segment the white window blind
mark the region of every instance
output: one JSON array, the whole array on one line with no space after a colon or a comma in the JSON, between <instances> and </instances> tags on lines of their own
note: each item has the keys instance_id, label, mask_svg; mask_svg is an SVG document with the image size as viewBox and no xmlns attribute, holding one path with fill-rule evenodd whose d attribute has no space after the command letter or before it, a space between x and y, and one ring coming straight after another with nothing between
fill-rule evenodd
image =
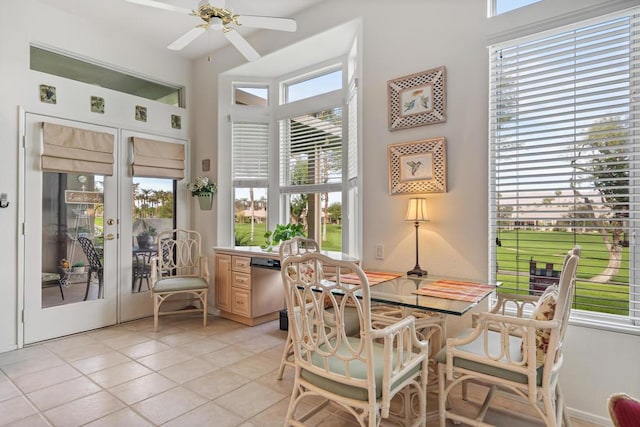
<instances>
[{"instance_id":1,"label":"white window blind","mask_svg":"<svg viewBox=\"0 0 640 427\"><path fill-rule=\"evenodd\" d=\"M327 190L333 183L338 192L342 182L342 108L333 109L286 119L280 121L280 179L281 191L317 191L321 189Z\"/></svg>"},{"instance_id":2,"label":"white window blind","mask_svg":"<svg viewBox=\"0 0 640 427\"><path fill-rule=\"evenodd\" d=\"M614 16L490 47L490 209L491 241L494 248L490 258L493 279L504 282L501 291L528 293L540 292L561 267L563 254L575 244L582 246L574 304L574 309L617 315L638 324L639 318L638 267L636 233L640 211L638 192L640 185L640 145L638 137L638 97L640 70L640 27L634 10L631 14Z\"/></svg>"},{"instance_id":3,"label":"white window blind","mask_svg":"<svg viewBox=\"0 0 640 427\"><path fill-rule=\"evenodd\" d=\"M347 105L348 105L348 120L349 118L348 127L348 164L347 168L348 172L348 179L352 180L358 177L358 139L357 102L357 92L355 86L353 86Z\"/></svg>"},{"instance_id":4,"label":"white window blind","mask_svg":"<svg viewBox=\"0 0 640 427\"><path fill-rule=\"evenodd\" d=\"M268 123L244 122L232 122L232 178L235 186L267 186L268 182L268 153L269 127Z\"/></svg>"}]
</instances>

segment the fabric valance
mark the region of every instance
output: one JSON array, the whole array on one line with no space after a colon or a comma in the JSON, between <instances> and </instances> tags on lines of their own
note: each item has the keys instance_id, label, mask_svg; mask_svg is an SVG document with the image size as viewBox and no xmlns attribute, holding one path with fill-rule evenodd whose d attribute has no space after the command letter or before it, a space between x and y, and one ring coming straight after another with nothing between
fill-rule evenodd
<instances>
[{"instance_id":1,"label":"fabric valance","mask_svg":"<svg viewBox=\"0 0 640 427\"><path fill-rule=\"evenodd\" d=\"M164 142L136 137L132 137L133 149L132 174L137 177L168 178L179 180L184 179L184 170L185 150L183 144Z\"/></svg>"},{"instance_id":2,"label":"fabric valance","mask_svg":"<svg viewBox=\"0 0 640 427\"><path fill-rule=\"evenodd\" d=\"M109 176L113 175L114 151L114 134L93 131L48 123L44 122L43 127L43 153L41 157L42 170L66 173L83 173Z\"/></svg>"}]
</instances>

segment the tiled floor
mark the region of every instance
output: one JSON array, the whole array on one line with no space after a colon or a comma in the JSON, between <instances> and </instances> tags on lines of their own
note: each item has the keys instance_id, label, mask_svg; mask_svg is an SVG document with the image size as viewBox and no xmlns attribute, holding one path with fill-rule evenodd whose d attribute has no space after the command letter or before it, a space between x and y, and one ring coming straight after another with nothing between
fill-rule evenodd
<instances>
[{"instance_id":1,"label":"tiled floor","mask_svg":"<svg viewBox=\"0 0 640 427\"><path fill-rule=\"evenodd\" d=\"M0 354L0 426L152 426L282 426L292 384L292 371L288 368L282 381L275 380L286 333L278 329L278 321L250 328L218 317L211 317L207 328L202 327L200 317L183 316L161 317L160 333L152 332L152 319L146 319L42 343L15 351ZM355 426L345 413L331 407L312 417L309 426ZM490 412L487 420L501 426L541 426L541 422L515 419L499 411ZM573 426L585 427L589 424L577 422ZM430 409L436 407L429 401Z\"/></svg>"}]
</instances>

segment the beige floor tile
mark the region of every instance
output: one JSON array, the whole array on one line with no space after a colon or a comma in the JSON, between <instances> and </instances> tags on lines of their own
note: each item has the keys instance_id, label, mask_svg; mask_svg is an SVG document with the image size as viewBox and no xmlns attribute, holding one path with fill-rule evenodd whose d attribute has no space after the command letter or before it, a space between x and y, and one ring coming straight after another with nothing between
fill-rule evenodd
<instances>
[{"instance_id":1,"label":"beige floor tile","mask_svg":"<svg viewBox=\"0 0 640 427\"><path fill-rule=\"evenodd\" d=\"M84 334L98 341L101 341L125 335L131 334L133 332L125 325L129 325L129 323L121 325L103 328L88 332Z\"/></svg>"},{"instance_id":2,"label":"beige floor tile","mask_svg":"<svg viewBox=\"0 0 640 427\"><path fill-rule=\"evenodd\" d=\"M254 356L247 358L233 364L226 366L227 369L252 379L255 379L263 376L272 371L278 369L280 360L276 360L260 355L254 355ZM275 379L275 372L274 377Z\"/></svg>"},{"instance_id":3,"label":"beige floor tile","mask_svg":"<svg viewBox=\"0 0 640 427\"><path fill-rule=\"evenodd\" d=\"M110 352L87 358L78 360L71 363L74 367L83 373L88 374L131 361L131 359L120 353L115 351Z\"/></svg>"},{"instance_id":4,"label":"beige floor tile","mask_svg":"<svg viewBox=\"0 0 640 427\"><path fill-rule=\"evenodd\" d=\"M85 427L112 427L116 426L129 427L142 427L153 426L153 424L129 408L125 408L85 425Z\"/></svg>"},{"instance_id":5,"label":"beige floor tile","mask_svg":"<svg viewBox=\"0 0 640 427\"><path fill-rule=\"evenodd\" d=\"M249 421L256 426L261 427L278 427L282 426L287 410L289 402L288 396L275 404L267 408L253 417Z\"/></svg>"},{"instance_id":6,"label":"beige floor tile","mask_svg":"<svg viewBox=\"0 0 640 427\"><path fill-rule=\"evenodd\" d=\"M212 372L199 378L184 384L185 387L211 400L215 399L228 393L250 382L250 379L223 368Z\"/></svg>"},{"instance_id":7,"label":"beige floor tile","mask_svg":"<svg viewBox=\"0 0 640 427\"><path fill-rule=\"evenodd\" d=\"M58 384L38 390L26 395L40 411L44 411L71 401L100 391L100 387L90 380L85 377L79 377L63 383Z\"/></svg>"},{"instance_id":8,"label":"beige floor tile","mask_svg":"<svg viewBox=\"0 0 640 427\"><path fill-rule=\"evenodd\" d=\"M26 375L47 369L60 366L65 365L65 362L54 354L49 353L39 357L30 358L23 361L20 361L3 366L2 369L7 376L12 380L21 376Z\"/></svg>"},{"instance_id":9,"label":"beige floor tile","mask_svg":"<svg viewBox=\"0 0 640 427\"><path fill-rule=\"evenodd\" d=\"M20 395L0 402L0 425L7 425L32 415L36 413L36 411L26 398Z\"/></svg>"},{"instance_id":10,"label":"beige floor tile","mask_svg":"<svg viewBox=\"0 0 640 427\"><path fill-rule=\"evenodd\" d=\"M266 350L276 347L282 351L283 344L286 334L281 337L269 335L255 336L251 337L249 341L246 341L237 343L238 347L245 348L255 353L260 353Z\"/></svg>"},{"instance_id":11,"label":"beige floor tile","mask_svg":"<svg viewBox=\"0 0 640 427\"><path fill-rule=\"evenodd\" d=\"M115 349L125 348L151 340L150 338L134 333L127 333L117 336L102 340L101 342L106 345Z\"/></svg>"},{"instance_id":12,"label":"beige floor tile","mask_svg":"<svg viewBox=\"0 0 640 427\"><path fill-rule=\"evenodd\" d=\"M148 374L152 372L150 369L136 362L132 361L105 369L88 375L90 378L104 388L109 388Z\"/></svg>"},{"instance_id":13,"label":"beige floor tile","mask_svg":"<svg viewBox=\"0 0 640 427\"><path fill-rule=\"evenodd\" d=\"M188 343L192 343L195 341L201 341L202 339L200 335L194 332L188 331L184 331L179 333L169 335L161 336L158 340L173 347L181 346Z\"/></svg>"},{"instance_id":14,"label":"beige floor tile","mask_svg":"<svg viewBox=\"0 0 640 427\"><path fill-rule=\"evenodd\" d=\"M217 405L213 402L209 402L179 417L174 419L163 425L163 427L180 427L203 426L228 427L233 427L237 426L243 422L243 418ZM279 426L282 426L282 419Z\"/></svg>"},{"instance_id":15,"label":"beige floor tile","mask_svg":"<svg viewBox=\"0 0 640 427\"><path fill-rule=\"evenodd\" d=\"M97 343L99 341L87 334L79 334L53 340L43 343L43 346L56 353L62 352L72 348L84 347L90 345Z\"/></svg>"},{"instance_id":16,"label":"beige floor tile","mask_svg":"<svg viewBox=\"0 0 640 427\"><path fill-rule=\"evenodd\" d=\"M272 371L261 377L257 378L254 382L262 385L270 389L282 394L289 395L292 391L294 382L293 379L293 368L288 367L286 371L285 369L285 374L281 380L277 380L276 377L277 371Z\"/></svg>"},{"instance_id":17,"label":"beige floor tile","mask_svg":"<svg viewBox=\"0 0 640 427\"><path fill-rule=\"evenodd\" d=\"M24 362L35 358L38 359L45 359L54 356L52 352L42 345L37 345L3 353L0 353L0 368L12 364L19 362Z\"/></svg>"},{"instance_id":18,"label":"beige floor tile","mask_svg":"<svg viewBox=\"0 0 640 427\"><path fill-rule=\"evenodd\" d=\"M154 370L159 370L192 359L192 356L174 348L170 348L170 349L147 356L138 359L138 362Z\"/></svg>"},{"instance_id":19,"label":"beige floor tile","mask_svg":"<svg viewBox=\"0 0 640 427\"><path fill-rule=\"evenodd\" d=\"M96 393L54 408L45 412L44 415L51 421L53 425L61 427L68 426L77 426L82 425L105 416L124 407L124 404L109 393L105 391Z\"/></svg>"},{"instance_id":20,"label":"beige floor tile","mask_svg":"<svg viewBox=\"0 0 640 427\"><path fill-rule=\"evenodd\" d=\"M128 405L131 405L138 402L161 393L176 386L176 383L157 373L152 373L108 389L110 392Z\"/></svg>"},{"instance_id":21,"label":"beige floor tile","mask_svg":"<svg viewBox=\"0 0 640 427\"><path fill-rule=\"evenodd\" d=\"M210 338L204 338L200 337L196 340L179 346L182 351L193 356L199 356L216 351L220 350L228 346L229 344Z\"/></svg>"},{"instance_id":22,"label":"beige floor tile","mask_svg":"<svg viewBox=\"0 0 640 427\"><path fill-rule=\"evenodd\" d=\"M7 425L11 427L50 427L51 425L44 417L43 415L39 414L34 414L13 422ZM0 421L0 425L2 425L2 421Z\"/></svg>"},{"instance_id":23,"label":"beige floor tile","mask_svg":"<svg viewBox=\"0 0 640 427\"><path fill-rule=\"evenodd\" d=\"M161 424L173 419L186 413L206 403L207 400L195 393L182 387L177 387L143 401L131 406L134 410L142 415L156 424Z\"/></svg>"},{"instance_id":24,"label":"beige floor tile","mask_svg":"<svg viewBox=\"0 0 640 427\"><path fill-rule=\"evenodd\" d=\"M10 381L7 380L0 382L0 402L13 398L20 395L20 393L16 386Z\"/></svg>"},{"instance_id":25,"label":"beige floor tile","mask_svg":"<svg viewBox=\"0 0 640 427\"><path fill-rule=\"evenodd\" d=\"M287 397L286 395L275 392L261 385L251 382L215 400L218 405L239 415L249 418L263 411L270 406Z\"/></svg>"},{"instance_id":26,"label":"beige floor tile","mask_svg":"<svg viewBox=\"0 0 640 427\"><path fill-rule=\"evenodd\" d=\"M120 352L124 354L133 359L137 359L153 354L170 349L171 347L168 345L156 340L149 340L142 343L119 349Z\"/></svg>"},{"instance_id":27,"label":"beige floor tile","mask_svg":"<svg viewBox=\"0 0 640 427\"><path fill-rule=\"evenodd\" d=\"M255 355L254 353L242 348L232 345L216 351L200 356L204 360L216 366L224 367L242 360Z\"/></svg>"},{"instance_id":28,"label":"beige floor tile","mask_svg":"<svg viewBox=\"0 0 640 427\"><path fill-rule=\"evenodd\" d=\"M69 362L70 362L111 352L112 348L100 342L95 342L93 343L89 343L85 345L77 347L67 347L54 350L55 353L61 358Z\"/></svg>"},{"instance_id":29,"label":"beige floor tile","mask_svg":"<svg viewBox=\"0 0 640 427\"><path fill-rule=\"evenodd\" d=\"M158 372L179 384L184 383L203 376L218 369L219 368L199 358L194 358L163 369Z\"/></svg>"},{"instance_id":30,"label":"beige floor tile","mask_svg":"<svg viewBox=\"0 0 640 427\"><path fill-rule=\"evenodd\" d=\"M36 390L67 381L71 379L76 378L82 375L81 373L68 364L63 365L28 374L18 377L13 380L16 385L21 389L23 393L28 393Z\"/></svg>"}]
</instances>

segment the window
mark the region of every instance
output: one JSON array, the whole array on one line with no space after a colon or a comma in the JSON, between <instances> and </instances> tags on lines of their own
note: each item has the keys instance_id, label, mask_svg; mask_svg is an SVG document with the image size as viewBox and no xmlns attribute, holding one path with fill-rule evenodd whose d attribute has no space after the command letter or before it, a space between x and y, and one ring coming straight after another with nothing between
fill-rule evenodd
<instances>
[{"instance_id":1,"label":"window","mask_svg":"<svg viewBox=\"0 0 640 427\"><path fill-rule=\"evenodd\" d=\"M342 250L342 241L340 224L341 216L342 160L342 107L331 109L280 120L280 190L284 195L290 221L296 223L303 223L308 236L319 242L321 247L326 250ZM330 216L330 209L335 213Z\"/></svg>"},{"instance_id":2,"label":"window","mask_svg":"<svg viewBox=\"0 0 640 427\"><path fill-rule=\"evenodd\" d=\"M269 123L245 122L238 121L232 123L232 175L234 191L234 241L236 246L261 246L264 242L264 234L267 229L267 215L268 161Z\"/></svg>"},{"instance_id":3,"label":"window","mask_svg":"<svg viewBox=\"0 0 640 427\"><path fill-rule=\"evenodd\" d=\"M230 142L229 148L219 151L219 182L223 189L227 182L233 189L233 197L218 199L222 212L218 219L223 223L233 222L233 235L222 236L221 242L238 246L262 246L265 242L264 234L280 224L302 224L305 236L317 240L323 250L344 252L358 258L361 248L361 201L359 197L360 180L359 175L358 100L357 96L355 46L341 58L326 59L320 64L267 79L256 71L253 81L248 81L246 72L237 80L230 74L224 82L231 90L220 98L220 111L230 118L228 126L221 127L220 134L221 140ZM237 101L243 91L265 101L255 103ZM262 88L267 92L253 93Z\"/></svg>"},{"instance_id":4,"label":"window","mask_svg":"<svg viewBox=\"0 0 640 427\"><path fill-rule=\"evenodd\" d=\"M542 0L489 0L489 16L495 16L536 3Z\"/></svg>"},{"instance_id":5,"label":"window","mask_svg":"<svg viewBox=\"0 0 640 427\"><path fill-rule=\"evenodd\" d=\"M574 303L575 314L606 313L607 319L622 323L639 323L638 250L635 235L640 215L638 200L640 184L640 164L637 114L640 66L637 15L618 15L491 47L490 84L490 201L491 242L495 244L490 259L493 278L504 283L500 292L536 293L542 289L534 283L534 276L553 276L553 270L560 270L563 254L575 244L582 245L582 254L578 270Z\"/></svg>"},{"instance_id":6,"label":"window","mask_svg":"<svg viewBox=\"0 0 640 427\"><path fill-rule=\"evenodd\" d=\"M175 106L184 107L186 102L183 95L183 88L152 81L135 75L129 72L124 72L104 67L85 60L33 46L30 46L30 69L110 89Z\"/></svg>"},{"instance_id":7,"label":"window","mask_svg":"<svg viewBox=\"0 0 640 427\"><path fill-rule=\"evenodd\" d=\"M234 103L240 105L247 105L268 106L268 86L239 85L234 85Z\"/></svg>"},{"instance_id":8,"label":"window","mask_svg":"<svg viewBox=\"0 0 640 427\"><path fill-rule=\"evenodd\" d=\"M283 84L284 92L284 103L289 103L341 89L342 87L342 70L338 69L308 77Z\"/></svg>"}]
</instances>

